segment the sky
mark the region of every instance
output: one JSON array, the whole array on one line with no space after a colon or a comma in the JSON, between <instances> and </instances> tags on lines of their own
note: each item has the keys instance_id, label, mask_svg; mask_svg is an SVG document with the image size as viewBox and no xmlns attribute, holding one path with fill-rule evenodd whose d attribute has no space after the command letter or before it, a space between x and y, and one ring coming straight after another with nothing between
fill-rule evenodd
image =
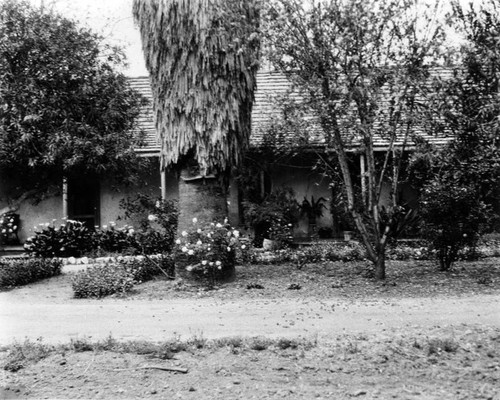
<instances>
[{"instance_id":1,"label":"sky","mask_svg":"<svg viewBox=\"0 0 500 400\"><path fill-rule=\"evenodd\" d=\"M138 28L135 26L132 15L132 0L30 0L30 3L37 5L43 5L48 8L52 8L57 12L68 18L79 21L83 25L104 36L109 44L122 46L125 50L129 66L122 71L128 76L146 76L147 72L142 53L140 36Z\"/></svg>"},{"instance_id":2,"label":"sky","mask_svg":"<svg viewBox=\"0 0 500 400\"><path fill-rule=\"evenodd\" d=\"M132 0L28 0L33 4L38 5L43 4L45 7L52 8L59 13L67 17L78 21L85 26L104 36L110 44L123 46L128 60L128 66L122 71L128 76L144 76L148 75L145 65L142 53L140 36L138 28L135 26L132 15ZM445 7L449 4L449 0L441 0ZM419 0L424 2L429 1L432 5L437 0ZM472 0L473 3L478 4L484 0ZM462 3L467 3L471 0L461 0Z\"/></svg>"}]
</instances>

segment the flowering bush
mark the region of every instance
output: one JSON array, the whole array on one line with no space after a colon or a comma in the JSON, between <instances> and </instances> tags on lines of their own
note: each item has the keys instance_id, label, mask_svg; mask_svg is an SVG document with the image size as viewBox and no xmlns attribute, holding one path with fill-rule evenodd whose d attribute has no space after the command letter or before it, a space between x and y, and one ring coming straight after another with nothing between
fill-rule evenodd
<instances>
[{"instance_id":1,"label":"flowering bush","mask_svg":"<svg viewBox=\"0 0 500 400\"><path fill-rule=\"evenodd\" d=\"M106 225L100 228L96 228L92 235L93 248L99 253L97 254L106 253L137 254L139 246L135 234L133 227L127 225L117 228L112 221L109 226Z\"/></svg>"},{"instance_id":2,"label":"flowering bush","mask_svg":"<svg viewBox=\"0 0 500 400\"><path fill-rule=\"evenodd\" d=\"M137 222L136 238L141 253L149 254L156 253L168 253L172 250L177 229L178 215L178 210L177 203L172 200L168 200L156 199L144 194L140 194L133 198L128 198L120 202L120 206L124 211L124 218Z\"/></svg>"},{"instance_id":3,"label":"flowering bush","mask_svg":"<svg viewBox=\"0 0 500 400\"><path fill-rule=\"evenodd\" d=\"M35 236L28 238L24 246L28 252L40 257L59 257L80 256L92 248L92 233L82 222L70 220L67 220L57 227L55 223L57 221L53 219L52 224L48 223L39 225L40 228L35 227Z\"/></svg>"},{"instance_id":4,"label":"flowering bush","mask_svg":"<svg viewBox=\"0 0 500 400\"><path fill-rule=\"evenodd\" d=\"M0 216L0 244L9 244L18 242L17 234L20 220L19 215L12 212L8 212Z\"/></svg>"},{"instance_id":5,"label":"flowering bush","mask_svg":"<svg viewBox=\"0 0 500 400\"><path fill-rule=\"evenodd\" d=\"M233 229L227 224L227 220L223 223L212 223L208 226L198 227L196 217L193 220L193 228L189 231L183 231L180 237L176 240L175 261L177 269L182 275L184 270L196 278L206 280L210 286L218 280L230 278L234 273L236 256L236 247L245 249L247 245L239 243L239 231Z\"/></svg>"}]
</instances>

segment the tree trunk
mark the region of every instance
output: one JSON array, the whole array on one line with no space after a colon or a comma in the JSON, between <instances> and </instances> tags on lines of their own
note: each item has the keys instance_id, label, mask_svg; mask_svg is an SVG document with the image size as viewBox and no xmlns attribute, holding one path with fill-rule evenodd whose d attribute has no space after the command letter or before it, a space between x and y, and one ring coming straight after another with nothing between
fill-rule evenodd
<instances>
[{"instance_id":1,"label":"tree trunk","mask_svg":"<svg viewBox=\"0 0 500 400\"><path fill-rule=\"evenodd\" d=\"M179 182L179 205L178 236L179 238L183 231L191 231L199 227L203 227L211 223L223 223L225 218L227 218L227 191L220 183L218 179L212 178L199 178L190 176L188 170L182 170ZM234 276L234 265L217 272L217 280L226 280ZM192 278L183 267L176 268L176 274L184 278L188 279ZM196 224L192 223L195 217L197 220Z\"/></svg>"},{"instance_id":2,"label":"tree trunk","mask_svg":"<svg viewBox=\"0 0 500 400\"><path fill-rule=\"evenodd\" d=\"M217 179L213 178L201 178L195 179L189 176L188 170L182 169L179 181L179 210L180 208L178 227L178 232L189 230L193 228L193 218L197 218L198 222L197 225L203 226L212 222L218 222L222 223L227 216L227 196L226 189L222 187Z\"/></svg>"},{"instance_id":3,"label":"tree trunk","mask_svg":"<svg viewBox=\"0 0 500 400\"><path fill-rule=\"evenodd\" d=\"M380 252L377 259L375 263L375 279L380 280L385 280L386 276L385 263L385 250L384 252Z\"/></svg>"}]
</instances>

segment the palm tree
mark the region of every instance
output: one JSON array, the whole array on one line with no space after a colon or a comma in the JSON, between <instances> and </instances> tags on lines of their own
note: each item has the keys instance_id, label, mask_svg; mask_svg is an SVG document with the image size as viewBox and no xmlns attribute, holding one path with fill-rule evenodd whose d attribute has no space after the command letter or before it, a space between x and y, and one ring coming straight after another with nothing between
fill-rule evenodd
<instances>
[{"instance_id":1,"label":"palm tree","mask_svg":"<svg viewBox=\"0 0 500 400\"><path fill-rule=\"evenodd\" d=\"M161 169L175 167L180 171L179 188L179 232L187 228L195 216L201 223L223 219L227 213L227 201L226 197L227 179L232 168L238 165L248 144L259 51L259 0L133 0L133 14L141 34L143 50L152 85L156 128L161 140Z\"/></svg>"}]
</instances>

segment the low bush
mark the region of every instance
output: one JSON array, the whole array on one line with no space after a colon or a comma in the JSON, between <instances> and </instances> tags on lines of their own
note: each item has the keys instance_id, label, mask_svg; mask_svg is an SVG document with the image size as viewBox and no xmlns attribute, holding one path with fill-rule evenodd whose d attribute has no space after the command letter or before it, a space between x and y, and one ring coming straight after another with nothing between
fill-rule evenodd
<instances>
[{"instance_id":1,"label":"low bush","mask_svg":"<svg viewBox=\"0 0 500 400\"><path fill-rule=\"evenodd\" d=\"M139 256L134 260L121 261L120 264L128 271L132 274L135 283L141 283L152 279L159 274L163 274L170 278L174 278L175 274L173 257L169 256L163 256L153 259Z\"/></svg>"},{"instance_id":2,"label":"low bush","mask_svg":"<svg viewBox=\"0 0 500 400\"><path fill-rule=\"evenodd\" d=\"M94 297L99 298L118 293L125 293L131 290L134 284L134 277L133 272L122 264L106 264L89 266L86 270L78 272L73 279L72 286L75 298L85 298Z\"/></svg>"},{"instance_id":3,"label":"low bush","mask_svg":"<svg viewBox=\"0 0 500 400\"><path fill-rule=\"evenodd\" d=\"M39 230L35 231L34 236L28 238L24 246L27 252L39 257L78 257L92 249L92 233L82 222L70 220L65 221L60 226L56 226L55 219L51 224L47 223Z\"/></svg>"},{"instance_id":4,"label":"low bush","mask_svg":"<svg viewBox=\"0 0 500 400\"><path fill-rule=\"evenodd\" d=\"M138 245L137 241L135 237L135 232L133 228L127 225L117 228L112 224L95 230L92 235L92 248L96 250L97 254L103 254L116 253L133 255L137 253Z\"/></svg>"},{"instance_id":5,"label":"low bush","mask_svg":"<svg viewBox=\"0 0 500 400\"><path fill-rule=\"evenodd\" d=\"M30 259L10 260L0 260L0 287L5 287L23 285L46 278L58 275L61 273L62 264L59 260L35 258L28 258Z\"/></svg>"},{"instance_id":6,"label":"low bush","mask_svg":"<svg viewBox=\"0 0 500 400\"><path fill-rule=\"evenodd\" d=\"M115 263L101 264L97 264L89 267L84 271L78 272L74 278L72 284L75 298L85 298L94 297L99 298L118 293L125 293L131 290L134 285L145 282L162 273L166 275L170 278L174 278L174 264L172 256L164 256L154 259L138 256L137 259L121 261Z\"/></svg>"}]
</instances>

